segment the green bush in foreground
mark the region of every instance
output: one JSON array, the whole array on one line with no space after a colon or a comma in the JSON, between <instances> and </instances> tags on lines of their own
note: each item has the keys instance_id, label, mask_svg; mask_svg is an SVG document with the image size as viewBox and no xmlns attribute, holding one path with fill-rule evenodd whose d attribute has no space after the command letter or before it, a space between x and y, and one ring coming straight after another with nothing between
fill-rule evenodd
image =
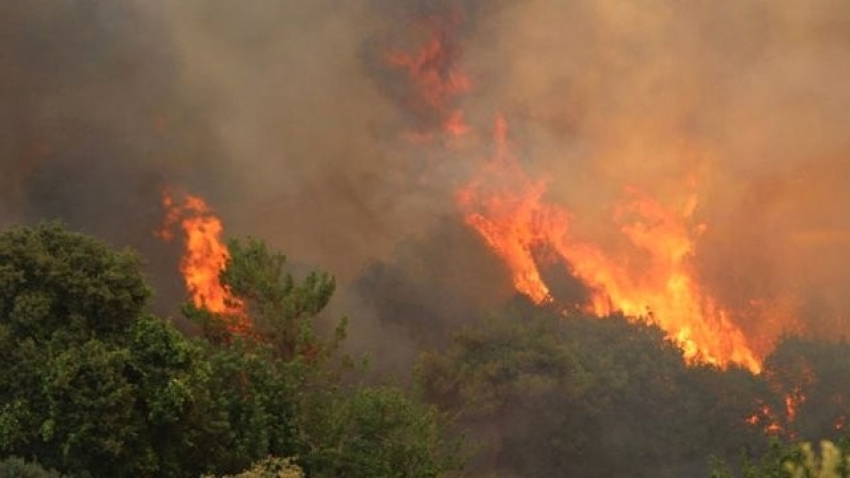
<instances>
[{"instance_id":1,"label":"green bush in foreground","mask_svg":"<svg viewBox=\"0 0 850 478\"><path fill-rule=\"evenodd\" d=\"M279 458L271 457L254 464L251 469L235 475L228 475L220 477L222 478L304 478L304 474L301 468L291 462L293 461L288 458ZM214 477L208 476L204 478L212 478Z\"/></svg>"},{"instance_id":2,"label":"green bush in foreground","mask_svg":"<svg viewBox=\"0 0 850 478\"><path fill-rule=\"evenodd\" d=\"M805 442L797 444L785 445L775 442L768 453L763 456L758 462L744 461L740 475L730 472L725 465L717 465L711 475L712 478L734 478L738 475L742 478L845 478L850 476L850 448L846 442L836 444L827 440L820 442L819 450L815 449L811 443Z\"/></svg>"},{"instance_id":3,"label":"green bush in foreground","mask_svg":"<svg viewBox=\"0 0 850 478\"><path fill-rule=\"evenodd\" d=\"M220 326L228 318L187 305L185 314L201 323L204 337L190 341L169 323L146 312L150 292L142 277L139 260L131 253L115 251L94 238L73 233L54 223L31 228L19 227L0 233L0 457L20 456L77 477L195 477L207 474L255 473L241 476L292 476L298 468L286 461L260 461L270 456L297 457L298 464L309 477L364 477L395 476L436 477L457 466L451 455L453 444L442 439L437 415L399 388L359 386L336 352L344 336L344 321L328 339L314 330L314 321L335 290L332 277L314 272L299 282L284 270L285 257L268 251L262 241L231 242L231 258L221 279L243 303L255 327L242 338ZM21 473L41 468L12 460L7 466L19 471L4 476L30 476Z\"/></svg>"},{"instance_id":4,"label":"green bush in foreground","mask_svg":"<svg viewBox=\"0 0 850 478\"><path fill-rule=\"evenodd\" d=\"M0 461L0 478L63 478L63 475L53 470L47 470L36 463L30 463L18 457L10 457Z\"/></svg>"}]
</instances>

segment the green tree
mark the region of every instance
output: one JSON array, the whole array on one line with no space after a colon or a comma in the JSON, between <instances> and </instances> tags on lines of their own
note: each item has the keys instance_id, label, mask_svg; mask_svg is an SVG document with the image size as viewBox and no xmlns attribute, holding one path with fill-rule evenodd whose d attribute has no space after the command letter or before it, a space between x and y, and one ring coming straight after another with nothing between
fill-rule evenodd
<instances>
[{"instance_id":1,"label":"green tree","mask_svg":"<svg viewBox=\"0 0 850 478\"><path fill-rule=\"evenodd\" d=\"M203 443L204 461L209 465L205 471L215 473L235 473L248 468L250 464L271 455L278 456L294 456L298 449L295 415L305 381L304 367L297 363L286 363L276 358L267 348L237 340L227 346L209 345L205 347L206 363L206 377L205 388L209 394L209 407L204 414L210 422L200 433L198 440Z\"/></svg>"},{"instance_id":2,"label":"green tree","mask_svg":"<svg viewBox=\"0 0 850 478\"><path fill-rule=\"evenodd\" d=\"M818 451L808 442L803 442L785 445L775 440L768 451L758 460L745 459L739 474L731 471L723 464L716 464L711 474L712 478L734 478L738 475L742 478L845 478L850 476L850 448L846 440L836 444L828 440L822 440Z\"/></svg>"},{"instance_id":3,"label":"green tree","mask_svg":"<svg viewBox=\"0 0 850 478\"><path fill-rule=\"evenodd\" d=\"M417 370L427 399L449 413L457 414L459 425L481 447L472 462L471 469L483 474L504 474L530 477L561 476L591 477L618 476L675 477L707 471L710 454L736 457L742 443L761 442L760 430L750 430L745 420L753 411L762 388L755 376L742 369L725 371L709 366L687 367L680 351L657 327L620 316L604 318L568 316L519 304L459 332L450 348L443 352L423 354Z\"/></svg>"},{"instance_id":4,"label":"green tree","mask_svg":"<svg viewBox=\"0 0 850 478\"><path fill-rule=\"evenodd\" d=\"M331 298L335 285L333 277L316 271L297 281L285 268L285 256L269 251L263 241L230 241L230 257L220 277L252 322L249 332L232 334L226 328L229 317L186 305L186 315L200 323L206 339L196 344L202 358L186 376L163 375L151 370L141 374L157 387L150 410L164 419L165 436L193 445L185 446L160 439L151 441L167 445L155 451L158 457L170 449L185 456L196 456L205 473L234 474L269 456L292 456L309 476L434 476L458 466L453 444L442 439L439 416L395 387L361 387L344 357L336 353L345 334L345 319L329 334L319 333L315 323ZM177 359L187 355L166 343L154 341L150 346L133 350L148 362L169 363L157 354ZM161 331L143 335L159 338ZM180 456L171 460L181 465Z\"/></svg>"},{"instance_id":5,"label":"green tree","mask_svg":"<svg viewBox=\"0 0 850 478\"><path fill-rule=\"evenodd\" d=\"M141 276L138 258L128 251L115 251L91 237L69 232L54 223L31 228L15 228L0 234L0 455L17 455L78 476L182 476L200 473L206 462L192 434L206 437L207 410L212 409L200 348L187 342L172 326L143 312L150 293Z\"/></svg>"},{"instance_id":6,"label":"green tree","mask_svg":"<svg viewBox=\"0 0 850 478\"><path fill-rule=\"evenodd\" d=\"M255 332L285 361L302 360L321 363L336 351L339 344L344 338L346 323L344 319L338 324L332 337L324 338L317 331L315 322L318 315L325 309L335 290L335 280L328 273L312 271L299 282L285 269L286 259L284 255L269 251L264 242L250 238L244 241L232 240L228 242L230 257L221 276L222 281L244 304L246 313L250 318Z\"/></svg>"},{"instance_id":7,"label":"green tree","mask_svg":"<svg viewBox=\"0 0 850 478\"><path fill-rule=\"evenodd\" d=\"M332 478L342 476L354 478L389 477L438 477L461 467L460 444L456 441L446 440L441 418L433 408L415 401L397 387L382 386L378 387L362 387L346 393L326 394L323 400L315 396L307 403L304 411L301 432L307 447L303 452L302 463L311 476Z\"/></svg>"},{"instance_id":8,"label":"green tree","mask_svg":"<svg viewBox=\"0 0 850 478\"><path fill-rule=\"evenodd\" d=\"M326 337L315 329L315 320L333 295L334 281L327 274L312 273L300 282L284 271L284 257L269 252L261 241L233 242L231 259L222 277L255 321L250 334L231 336L217 322L228 318L187 306L187 313L201 319L207 338L189 341L166 322L144 312L150 293L141 276L138 259L127 251L115 251L95 239L49 224L31 228L14 228L0 235L0 457L19 456L76 476L198 476L204 473L237 473L270 456L293 457L309 476L436 476L455 465L440 434L438 416L397 388L356 386L356 377L345 377L336 350L344 335L344 321Z\"/></svg>"},{"instance_id":9,"label":"green tree","mask_svg":"<svg viewBox=\"0 0 850 478\"><path fill-rule=\"evenodd\" d=\"M0 391L0 452L38 459L45 464L66 471L116 473L135 466L140 458L127 445L134 442L140 421L134 415L134 386L125 374L129 361L125 333L140 316L150 293L139 272L137 258L129 252L113 252L104 244L85 236L68 232L55 223L32 228L16 228L0 235Z\"/></svg>"},{"instance_id":10,"label":"green tree","mask_svg":"<svg viewBox=\"0 0 850 478\"><path fill-rule=\"evenodd\" d=\"M214 409L209 411L219 425L208 438L210 472L235 474L267 456L299 456L305 448L299 427L303 420L296 416L313 397L337 386L338 376L329 366L329 360L344 335L344 320L339 326L335 336L327 339L315 330L315 321L330 299L336 285L328 274L313 272L300 282L285 269L286 259L283 255L271 252L261 240L229 241L230 256L220 278L239 304L243 318L250 318L250 329L243 334L230 332L227 326L234 318L188 304L183 309L187 317L201 325L205 339L203 343L208 371L207 388L212 391Z\"/></svg>"},{"instance_id":11,"label":"green tree","mask_svg":"<svg viewBox=\"0 0 850 478\"><path fill-rule=\"evenodd\" d=\"M388 386L378 388L359 386L347 359L337 352L345 334L346 320L340 321L332 332L325 335L317 330L316 321L330 300L335 288L335 280L326 273L312 272L299 282L285 268L285 256L269 251L263 241L229 241L230 258L220 278L244 308L252 323L251 332L240 338L217 341L222 331L215 327L216 317L207 311L187 308L188 315L200 320L213 339L210 349L213 388L221 391L219 398L226 406L229 423L235 424L227 448L216 453L221 457L232 456L232 460L218 470L230 473L246 467L245 459L256 460L266 456L294 456L309 476L329 477L436 476L459 466L454 444L444 440L438 415L397 388Z\"/></svg>"},{"instance_id":12,"label":"green tree","mask_svg":"<svg viewBox=\"0 0 850 478\"><path fill-rule=\"evenodd\" d=\"M850 344L844 341L820 341L791 336L781 339L773 352L766 358L764 374L781 405L775 407L782 420L786 435L797 440L812 441L823 439L836 440L845 434L850 423Z\"/></svg>"},{"instance_id":13,"label":"green tree","mask_svg":"<svg viewBox=\"0 0 850 478\"><path fill-rule=\"evenodd\" d=\"M291 459L277 458L271 457L253 464L250 469L235 475L228 475L220 478L303 478L304 475L302 469L293 463Z\"/></svg>"},{"instance_id":14,"label":"green tree","mask_svg":"<svg viewBox=\"0 0 850 478\"><path fill-rule=\"evenodd\" d=\"M70 233L58 224L47 224L34 228L14 228L0 235L0 313L4 325L12 335L27 338L39 343L55 340L80 343L92 338L104 339L119 338L130 324L140 315L151 294L139 271L139 258L129 251L112 251L103 243L81 234Z\"/></svg>"},{"instance_id":15,"label":"green tree","mask_svg":"<svg viewBox=\"0 0 850 478\"><path fill-rule=\"evenodd\" d=\"M0 461L0 478L61 478L64 476L53 470L46 470L37 463L31 463L17 457L10 457Z\"/></svg>"}]
</instances>

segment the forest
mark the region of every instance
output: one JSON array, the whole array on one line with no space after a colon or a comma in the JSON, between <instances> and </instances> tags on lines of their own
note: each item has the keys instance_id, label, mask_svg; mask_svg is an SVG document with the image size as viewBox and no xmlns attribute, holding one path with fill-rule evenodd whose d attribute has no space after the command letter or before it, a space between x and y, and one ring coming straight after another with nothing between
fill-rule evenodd
<instances>
[{"instance_id":1,"label":"forest","mask_svg":"<svg viewBox=\"0 0 850 478\"><path fill-rule=\"evenodd\" d=\"M0 477L470 477L825 478L850 475L850 223L850 9L846 0L642 0L4 0L0 2Z\"/></svg>"},{"instance_id":2,"label":"forest","mask_svg":"<svg viewBox=\"0 0 850 478\"><path fill-rule=\"evenodd\" d=\"M758 376L741 367L726 368L685 362L682 351L656 326L616 316L602 319L547 310L520 298L455 332L447 348L422 351L410 373L415 379L405 385L375 378L367 362L343 353L347 319L339 319L332 328L321 327L318 318L335 291L334 278L318 271L296 279L287 269L286 258L255 239L230 241L231 256L220 277L250 316L250 328L233 329L234 317L186 304L182 313L197 326L193 334L180 333L170 321L149 312L150 289L143 276L140 256L50 222L34 227L12 227L0 233L0 430L1 476L291 476L339 477L546 476L746 477L847 476L850 461L844 426L849 409L845 392L850 389L850 345L786 336L765 361L765 370Z\"/></svg>"}]
</instances>

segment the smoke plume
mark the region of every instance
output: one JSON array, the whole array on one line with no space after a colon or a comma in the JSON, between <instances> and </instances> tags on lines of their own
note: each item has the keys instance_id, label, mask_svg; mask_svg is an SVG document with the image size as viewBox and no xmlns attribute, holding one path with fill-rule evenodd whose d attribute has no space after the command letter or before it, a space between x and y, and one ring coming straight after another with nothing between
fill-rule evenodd
<instances>
[{"instance_id":1,"label":"smoke plume","mask_svg":"<svg viewBox=\"0 0 850 478\"><path fill-rule=\"evenodd\" d=\"M402 2L313 0L232 2L222 0L49 2L12 0L0 6L0 208L0 225L58 217L72 226L142 250L170 298L178 295L177 252L151 235L163 218L158 195L167 185L205 196L219 211L230 235L255 234L299 261L330 270L354 288L342 293L362 310L363 329L377 332L396 315L410 315L419 328L438 327L510 296L508 273L480 238L462 228L455 195L492 156L492 123L499 114L509 123L509 141L525 171L546 181L545 200L570 213L570 234L624 258L633 246L624 239L616 211L630 190L637 189L670 207L691 209L696 242L690 263L706 292L727 310L761 355L767 353L778 333L792 330L828 336L847 327L850 300L843 291L850 278L850 217L842 211L850 199L850 85L850 11L841 0L711 2L479 1ZM570 277L547 266L545 276L562 281L561 296L584 302L588 293ZM413 70L437 75L424 86L442 88L437 98L422 95L408 75ZM439 54L401 61L436 37L441 43ZM446 125L467 128L456 137L446 133ZM438 264L451 265L457 273L441 276ZM646 265L637 260L625 265L638 273Z\"/></svg>"}]
</instances>

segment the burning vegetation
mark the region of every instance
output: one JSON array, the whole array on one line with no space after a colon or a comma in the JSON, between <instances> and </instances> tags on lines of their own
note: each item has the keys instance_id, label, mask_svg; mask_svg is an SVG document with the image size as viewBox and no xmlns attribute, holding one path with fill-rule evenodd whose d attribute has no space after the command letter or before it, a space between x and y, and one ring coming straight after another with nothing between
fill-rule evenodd
<instances>
[{"instance_id":1,"label":"burning vegetation","mask_svg":"<svg viewBox=\"0 0 850 478\"><path fill-rule=\"evenodd\" d=\"M180 271L185 281L186 288L195 307L204 309L227 318L231 323L227 327L234 333L246 333L250 328L250 320L246 315L243 305L221 282L220 276L230 256L223 239L223 224L202 198L186 194L178 201L173 194L166 190L163 194L162 203L166 213L164 224L157 234L162 240L171 241L174 237L173 228L178 227L183 235L184 252L179 265Z\"/></svg>"},{"instance_id":2,"label":"burning vegetation","mask_svg":"<svg viewBox=\"0 0 850 478\"><path fill-rule=\"evenodd\" d=\"M0 8L0 96L9 107L0 117L10 139L0 144L0 226L58 217L69 225L141 250L157 288L156 311L175 315L183 298L246 341L275 324L288 324L279 348L286 359L326 357L331 348L296 345L313 332L311 319L326 306L351 318L349 348L376 356L375 376L393 373L424 388L427 401L459 417L459 425L485 443L471 465L474 474L609 476L629 471L604 466L614 456L675 460L657 476L698 476L710 451L728 459L743 448L761 453L767 438L793 441L843 437L850 412L850 387L843 378L847 348L850 221L842 209L850 200L850 148L846 132L850 107L849 9L829 0L716 4L654 0L646 5L465 0L252 2L240 6L221 0L189 0L180 3L132 1L119 5L99 0L90 8L16 4ZM239 282L263 273L284 277L284 256L226 275L232 255L224 239L226 234L258 236L302 262L334 271L338 280L311 275L303 289L282 281L294 299L256 308ZM315 304L300 303L299 294L315 298Z\"/></svg>"},{"instance_id":3,"label":"burning vegetation","mask_svg":"<svg viewBox=\"0 0 850 478\"><path fill-rule=\"evenodd\" d=\"M657 324L685 351L685 358L725 366L733 362L757 373L761 370L760 359L729 315L700 285L691 261L695 252L694 240L708 226L694 222L693 215L698 203L697 195L684 189L675 208L667 208L650 195L634 187L623 188L626 198L615 205L611 222L626 239L609 248L574 238L570 226L573 213L547 199L547 179L529 174L509 147L507 119L499 114L495 122L493 157L472 172L467 184L461 186L456 194L458 206L466 222L478 232L486 244L504 261L516 290L538 304L552 304L565 310L584 310L602 317L618 313ZM455 31L463 16L452 10L444 19L430 17L424 22L432 33L414 53L394 53L390 55L391 65L406 68L412 98L419 98L414 110L421 113L423 107L429 107L435 117L446 118L446 100L469 90L470 80L459 72L456 39L445 38ZM540 271L540 261L559 264L581 281L591 293L587 304L557 303ZM451 137L468 132L470 126L452 121L441 121L438 126ZM450 118L462 118L461 110L452 110ZM546 250L546 258L537 252Z\"/></svg>"},{"instance_id":4,"label":"burning vegetation","mask_svg":"<svg viewBox=\"0 0 850 478\"><path fill-rule=\"evenodd\" d=\"M762 367L742 333L727 317L727 312L717 307L711 297L706 297L695 280L689 261L694 252L690 230L686 227L695 203L689 200L682 211L667 211L653 198L633 190L628 200L616 210L616 218L621 222L620 231L630 242L625 251L604 252L597 245L579 242L569 236L570 213L554 205L545 203L545 181L530 179L506 149L506 124L500 117L496 127L496 155L483 175L476 178L458 194L458 201L468 223L478 231L489 246L507 263L516 289L538 304L556 303L540 272L540 261L557 262L584 283L592 293L588 304L554 304L569 311L576 306L601 317L618 313L657 324L683 348L687 359L725 366L733 362L758 373ZM534 253L540 250L549 250L548 257L539 257ZM641 264L641 270L627 267L631 263ZM698 232L704 225L698 225L690 229Z\"/></svg>"}]
</instances>

